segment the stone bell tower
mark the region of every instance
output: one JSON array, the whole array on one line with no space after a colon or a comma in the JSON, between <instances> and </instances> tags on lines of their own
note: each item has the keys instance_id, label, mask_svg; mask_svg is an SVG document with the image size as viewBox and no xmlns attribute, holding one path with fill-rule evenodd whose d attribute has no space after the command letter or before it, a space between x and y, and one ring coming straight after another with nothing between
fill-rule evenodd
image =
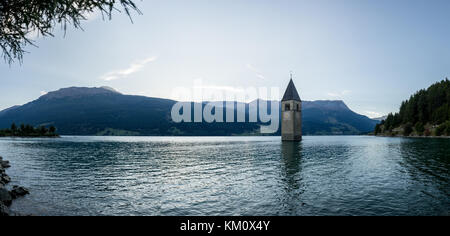
<instances>
[{"instance_id":1,"label":"stone bell tower","mask_svg":"<svg viewBox=\"0 0 450 236\"><path fill-rule=\"evenodd\" d=\"M292 74L288 85L281 102L282 119L281 130L282 141L301 141L302 137L302 102L299 96L292 79Z\"/></svg>"}]
</instances>

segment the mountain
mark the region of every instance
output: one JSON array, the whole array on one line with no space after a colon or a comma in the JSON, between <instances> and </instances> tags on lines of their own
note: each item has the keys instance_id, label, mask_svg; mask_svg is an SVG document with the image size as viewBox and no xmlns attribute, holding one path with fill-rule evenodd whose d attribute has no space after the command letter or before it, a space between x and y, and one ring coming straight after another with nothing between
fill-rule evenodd
<instances>
[{"instance_id":1,"label":"mountain","mask_svg":"<svg viewBox=\"0 0 450 236\"><path fill-rule=\"evenodd\" d=\"M70 87L47 93L36 100L21 106L9 108L0 112L0 128L7 128L14 122L18 124L24 123L34 125L53 125L58 128L58 133L64 135L209 135L258 135L261 123L242 122L224 123L189 122L176 123L171 120L171 110L176 101L165 99L140 96L124 95L109 87L92 88L78 87ZM350 110L343 101L303 101L303 131L305 135L348 134L359 134L368 132L373 130L377 122ZM245 105L245 114L248 120L249 111L251 107L256 105L257 101ZM228 112L238 112L234 110L225 110L224 118ZM280 135L279 131L274 135ZM207 103L202 104L204 108Z\"/></svg>"},{"instance_id":2,"label":"mountain","mask_svg":"<svg viewBox=\"0 0 450 236\"><path fill-rule=\"evenodd\" d=\"M0 112L0 116L3 114L7 113L7 112L15 109L16 108L21 107L19 106L15 105L17 106L13 106L9 108L5 109L1 111Z\"/></svg>"},{"instance_id":3,"label":"mountain","mask_svg":"<svg viewBox=\"0 0 450 236\"><path fill-rule=\"evenodd\" d=\"M338 135L345 134L358 134L367 133L373 130L373 129L378 122L367 117L356 113L349 109L345 103L342 100L332 101L325 100L327 101L304 101L302 104L303 134L327 135L332 134Z\"/></svg>"},{"instance_id":4,"label":"mountain","mask_svg":"<svg viewBox=\"0 0 450 236\"><path fill-rule=\"evenodd\" d=\"M371 118L374 120L376 120L381 122L381 121L386 119L387 117L387 115L379 117L375 118Z\"/></svg>"}]
</instances>

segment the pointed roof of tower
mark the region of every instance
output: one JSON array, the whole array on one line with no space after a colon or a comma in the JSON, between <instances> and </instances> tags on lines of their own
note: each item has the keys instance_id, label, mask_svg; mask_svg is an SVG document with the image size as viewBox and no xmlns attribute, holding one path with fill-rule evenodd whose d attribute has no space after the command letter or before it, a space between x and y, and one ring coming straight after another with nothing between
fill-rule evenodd
<instances>
[{"instance_id":1,"label":"pointed roof of tower","mask_svg":"<svg viewBox=\"0 0 450 236\"><path fill-rule=\"evenodd\" d=\"M292 78L291 78L287 88L282 99L282 101L294 100L301 101L301 100L293 82Z\"/></svg>"}]
</instances>

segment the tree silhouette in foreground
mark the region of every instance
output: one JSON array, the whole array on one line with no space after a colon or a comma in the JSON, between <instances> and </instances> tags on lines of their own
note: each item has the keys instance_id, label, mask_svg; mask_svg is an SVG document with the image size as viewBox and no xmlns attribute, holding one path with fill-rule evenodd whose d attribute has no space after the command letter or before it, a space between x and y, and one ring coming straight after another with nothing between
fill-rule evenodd
<instances>
[{"instance_id":1,"label":"tree silhouette in foreground","mask_svg":"<svg viewBox=\"0 0 450 236\"><path fill-rule=\"evenodd\" d=\"M87 15L94 12L99 12L110 20L113 11L120 11L115 5L120 5L131 20L130 11L136 11L139 15L141 13L132 0L0 0L0 46L5 62L10 64L17 60L21 62L25 52L24 48L28 45L33 45L32 34L38 34L44 36L53 36L52 31L55 26L60 25L65 31L68 25L72 25L76 28L81 28L81 21L86 19Z\"/></svg>"}]
</instances>

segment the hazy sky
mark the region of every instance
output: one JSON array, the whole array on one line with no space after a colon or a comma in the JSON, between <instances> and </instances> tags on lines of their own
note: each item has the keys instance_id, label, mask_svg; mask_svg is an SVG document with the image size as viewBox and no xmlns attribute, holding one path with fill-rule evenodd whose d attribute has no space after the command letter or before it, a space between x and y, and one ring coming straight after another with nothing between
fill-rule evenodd
<instances>
[{"instance_id":1,"label":"hazy sky","mask_svg":"<svg viewBox=\"0 0 450 236\"><path fill-rule=\"evenodd\" d=\"M69 28L65 37L58 26L54 38L37 38L38 48L30 46L22 64L7 65L4 61L0 61L0 109L28 102L37 98L45 92L72 86L110 86L126 94L136 94L154 97L170 98L172 90L176 86L192 87L195 79L202 79L204 85L220 88L275 86L285 89L289 80L289 71L293 71L295 84L303 100L344 100L351 109L359 113L374 117L398 110L400 103L414 92L450 75L450 1L426 0L419 1L407 0L357 0L353 1L335 0L323 1L203 0L156 1L145 0L137 2L144 15L133 15L134 25L124 14L114 14L112 21L103 21L101 17L93 13L83 25L84 31Z\"/></svg>"}]
</instances>

